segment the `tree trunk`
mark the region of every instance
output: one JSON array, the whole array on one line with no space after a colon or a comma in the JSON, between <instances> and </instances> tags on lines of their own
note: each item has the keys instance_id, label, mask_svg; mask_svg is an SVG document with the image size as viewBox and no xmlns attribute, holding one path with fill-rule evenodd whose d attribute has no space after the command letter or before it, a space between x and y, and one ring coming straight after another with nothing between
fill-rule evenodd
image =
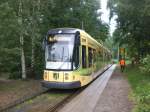
<instances>
[{"instance_id":1,"label":"tree trunk","mask_svg":"<svg viewBox=\"0 0 150 112\"><path fill-rule=\"evenodd\" d=\"M35 33L34 30L34 28L32 33L31 44L32 47L31 52L31 68L32 72L34 72L34 68L35 58L35 49L34 51L35 47L34 39L35 37L34 36L36 35L32 34Z\"/></svg>"},{"instance_id":2,"label":"tree trunk","mask_svg":"<svg viewBox=\"0 0 150 112\"><path fill-rule=\"evenodd\" d=\"M19 8L18 17L19 15L18 19L18 23L20 26L20 30L21 28L20 33L20 44L21 56L21 60L22 74L22 79L26 79L26 73L25 60L24 47L24 43L23 30L23 26L22 13L23 12L22 9L22 0L19 0Z\"/></svg>"},{"instance_id":3,"label":"tree trunk","mask_svg":"<svg viewBox=\"0 0 150 112\"><path fill-rule=\"evenodd\" d=\"M24 42L24 38L22 34L21 33L20 37L21 49L20 47L21 51L21 59L22 73L22 79L26 79L26 74L25 61L24 48L23 49Z\"/></svg>"},{"instance_id":4,"label":"tree trunk","mask_svg":"<svg viewBox=\"0 0 150 112\"><path fill-rule=\"evenodd\" d=\"M35 16L34 18L35 14L34 16L35 10L35 3L33 2L32 16L31 14L30 16L32 17L31 24L31 70L32 74L34 74L34 70L35 56L35 51L34 53L35 49L34 51L35 47L35 32L36 34L35 30L36 20L34 20Z\"/></svg>"}]
</instances>

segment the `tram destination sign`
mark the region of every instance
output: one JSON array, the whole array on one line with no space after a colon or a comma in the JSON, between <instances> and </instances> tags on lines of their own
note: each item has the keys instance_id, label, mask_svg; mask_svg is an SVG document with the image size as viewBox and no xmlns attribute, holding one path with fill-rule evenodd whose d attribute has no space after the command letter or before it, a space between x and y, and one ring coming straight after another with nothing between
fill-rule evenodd
<instances>
[{"instance_id":1,"label":"tram destination sign","mask_svg":"<svg viewBox=\"0 0 150 112\"><path fill-rule=\"evenodd\" d=\"M61 42L65 42L63 41L68 42L69 42L73 39L72 38L68 38L71 36L67 35L62 34L64 35L59 35L49 36L48 39L49 42L59 42L57 41Z\"/></svg>"}]
</instances>

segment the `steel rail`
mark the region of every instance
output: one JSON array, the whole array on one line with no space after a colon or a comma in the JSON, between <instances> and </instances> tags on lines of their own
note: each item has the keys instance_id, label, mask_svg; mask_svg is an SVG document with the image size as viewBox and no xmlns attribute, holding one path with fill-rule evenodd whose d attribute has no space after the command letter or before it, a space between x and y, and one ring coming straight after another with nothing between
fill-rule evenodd
<instances>
[{"instance_id":1,"label":"steel rail","mask_svg":"<svg viewBox=\"0 0 150 112\"><path fill-rule=\"evenodd\" d=\"M86 88L84 87L83 87L79 89L70 95L61 100L60 102L53 106L50 106L47 110L46 112L55 112L61 107L67 103L71 100Z\"/></svg>"}]
</instances>

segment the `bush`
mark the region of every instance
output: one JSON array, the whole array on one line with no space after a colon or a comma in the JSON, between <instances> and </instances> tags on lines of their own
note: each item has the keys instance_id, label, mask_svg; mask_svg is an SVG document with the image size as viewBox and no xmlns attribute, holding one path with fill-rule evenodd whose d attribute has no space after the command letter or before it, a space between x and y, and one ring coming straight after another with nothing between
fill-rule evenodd
<instances>
[{"instance_id":1,"label":"bush","mask_svg":"<svg viewBox=\"0 0 150 112\"><path fill-rule=\"evenodd\" d=\"M141 66L139 67L141 71L142 72L146 73L150 75L150 55L147 55L146 57L141 60Z\"/></svg>"},{"instance_id":2,"label":"bush","mask_svg":"<svg viewBox=\"0 0 150 112\"><path fill-rule=\"evenodd\" d=\"M131 98L133 99L135 106L134 105L134 110L131 112L150 112L150 78L149 74L148 76L146 71L146 73L141 73L139 69L139 66L133 66L135 67L127 66L127 72L126 70L127 77L132 88L132 92L131 96L132 96Z\"/></svg>"},{"instance_id":3,"label":"bush","mask_svg":"<svg viewBox=\"0 0 150 112\"><path fill-rule=\"evenodd\" d=\"M10 72L9 79L21 79L21 73L16 71L11 73Z\"/></svg>"}]
</instances>

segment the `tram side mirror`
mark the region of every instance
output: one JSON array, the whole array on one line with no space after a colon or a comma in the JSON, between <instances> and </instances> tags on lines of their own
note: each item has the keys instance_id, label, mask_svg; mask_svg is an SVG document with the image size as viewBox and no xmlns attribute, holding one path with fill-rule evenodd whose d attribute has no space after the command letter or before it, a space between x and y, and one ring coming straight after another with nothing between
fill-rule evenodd
<instances>
[{"instance_id":1,"label":"tram side mirror","mask_svg":"<svg viewBox=\"0 0 150 112\"><path fill-rule=\"evenodd\" d=\"M80 46L80 32L77 32L75 38L75 45Z\"/></svg>"}]
</instances>

